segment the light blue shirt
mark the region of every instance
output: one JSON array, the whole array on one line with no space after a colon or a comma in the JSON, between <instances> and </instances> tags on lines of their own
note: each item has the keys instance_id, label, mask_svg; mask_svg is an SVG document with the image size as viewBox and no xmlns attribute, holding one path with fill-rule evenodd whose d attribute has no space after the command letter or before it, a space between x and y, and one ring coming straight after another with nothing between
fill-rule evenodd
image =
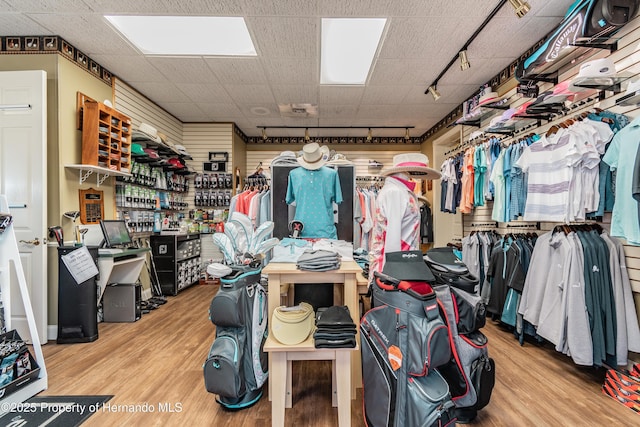
<instances>
[{"instance_id":1,"label":"light blue shirt","mask_svg":"<svg viewBox=\"0 0 640 427\"><path fill-rule=\"evenodd\" d=\"M339 178L336 170L324 166L317 170L308 170L302 167L295 168L289 173L286 200L287 205L296 202L296 210L294 219L302 222L304 226L300 237L315 238L324 238L337 239L337 231L334 223L333 202L340 204L343 200Z\"/></svg>"},{"instance_id":2,"label":"light blue shirt","mask_svg":"<svg viewBox=\"0 0 640 427\"><path fill-rule=\"evenodd\" d=\"M615 135L602 160L608 164L612 170L617 170L615 186L615 203L613 209L610 236L623 237L631 244L640 246L640 229L638 211L638 203L632 196L632 179L635 163L636 153L640 144L640 116Z\"/></svg>"}]
</instances>

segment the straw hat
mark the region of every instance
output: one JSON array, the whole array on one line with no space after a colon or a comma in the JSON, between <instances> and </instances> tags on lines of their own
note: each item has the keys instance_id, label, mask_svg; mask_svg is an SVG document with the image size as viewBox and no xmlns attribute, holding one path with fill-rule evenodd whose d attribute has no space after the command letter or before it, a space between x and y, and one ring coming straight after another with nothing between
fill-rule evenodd
<instances>
[{"instance_id":1,"label":"straw hat","mask_svg":"<svg viewBox=\"0 0 640 427\"><path fill-rule=\"evenodd\" d=\"M161 144L162 142L158 134L157 129L145 123L141 123L138 129L133 129L132 134L132 140L149 140Z\"/></svg>"},{"instance_id":2,"label":"straw hat","mask_svg":"<svg viewBox=\"0 0 640 427\"><path fill-rule=\"evenodd\" d=\"M429 180L438 179L442 176L438 171L429 167L429 159L425 154L418 152L396 154L393 158L393 166L384 170L380 173L382 176L386 176L397 173L406 173L410 175Z\"/></svg>"},{"instance_id":3,"label":"straw hat","mask_svg":"<svg viewBox=\"0 0 640 427\"><path fill-rule=\"evenodd\" d=\"M300 165L306 169L311 170L316 170L321 168L328 160L329 155L329 151L328 147L324 146L321 147L319 144L314 142L315 143L309 143L304 146L302 150L302 155L296 159Z\"/></svg>"}]
</instances>

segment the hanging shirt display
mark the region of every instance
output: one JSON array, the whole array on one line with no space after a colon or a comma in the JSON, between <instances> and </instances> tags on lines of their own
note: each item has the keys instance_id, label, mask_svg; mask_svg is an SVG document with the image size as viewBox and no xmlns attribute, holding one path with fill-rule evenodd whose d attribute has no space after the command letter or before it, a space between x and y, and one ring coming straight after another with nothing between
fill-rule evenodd
<instances>
[{"instance_id":1,"label":"hanging shirt display","mask_svg":"<svg viewBox=\"0 0 640 427\"><path fill-rule=\"evenodd\" d=\"M640 245L640 227L637 203L633 196L631 179L635 165L635 155L640 145L640 117L638 117L614 136L602 160L608 164L612 171L616 171L615 190L615 202L611 222L611 235L625 238L630 244Z\"/></svg>"},{"instance_id":2,"label":"hanging shirt display","mask_svg":"<svg viewBox=\"0 0 640 427\"><path fill-rule=\"evenodd\" d=\"M419 250L420 228L421 221L419 208L416 196L403 180L391 176L386 178L385 182L376 199L376 206L372 245L370 253L370 280L374 271L381 271L384 263L384 254L390 252Z\"/></svg>"},{"instance_id":3,"label":"hanging shirt display","mask_svg":"<svg viewBox=\"0 0 640 427\"><path fill-rule=\"evenodd\" d=\"M289 173L286 200L287 204L296 203L296 210L294 219L303 222L304 226L301 237L316 238L323 237L337 239L337 233L334 221L333 203L343 203L342 193L337 171L327 167L323 166L316 170L309 170L302 167L294 169Z\"/></svg>"}]
</instances>

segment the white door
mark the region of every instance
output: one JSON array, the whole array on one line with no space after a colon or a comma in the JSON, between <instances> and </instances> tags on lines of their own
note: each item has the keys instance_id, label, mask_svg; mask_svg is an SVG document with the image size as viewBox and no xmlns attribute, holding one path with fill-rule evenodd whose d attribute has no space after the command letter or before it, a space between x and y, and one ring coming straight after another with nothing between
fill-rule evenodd
<instances>
[{"instance_id":1,"label":"white door","mask_svg":"<svg viewBox=\"0 0 640 427\"><path fill-rule=\"evenodd\" d=\"M47 230L46 221L47 213L46 170L46 73L42 71L9 71L0 73L0 194L6 195L14 226L20 257L26 278L40 342L47 343L47 284L46 245ZM11 325L12 329L17 329L22 338L30 339L29 329L16 278L13 272L10 289Z\"/></svg>"}]
</instances>

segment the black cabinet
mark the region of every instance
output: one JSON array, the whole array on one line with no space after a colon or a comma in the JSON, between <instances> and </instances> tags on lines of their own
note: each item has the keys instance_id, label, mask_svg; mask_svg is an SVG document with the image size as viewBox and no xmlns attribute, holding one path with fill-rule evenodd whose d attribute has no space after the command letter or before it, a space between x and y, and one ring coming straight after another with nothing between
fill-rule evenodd
<instances>
[{"instance_id":1,"label":"black cabinet","mask_svg":"<svg viewBox=\"0 0 640 427\"><path fill-rule=\"evenodd\" d=\"M58 293L58 324L57 343L61 344L72 343L92 342L98 339L97 308L98 289L95 277L78 284L67 268L61 257L77 249L77 247L58 247L59 272ZM97 266L98 247L87 247L93 260Z\"/></svg>"},{"instance_id":2,"label":"black cabinet","mask_svg":"<svg viewBox=\"0 0 640 427\"><path fill-rule=\"evenodd\" d=\"M163 294L168 295L176 295L181 290L198 282L200 278L200 268L201 264L200 255L201 240L199 232L194 234L178 235L151 235L150 241L153 259L152 266L152 273L157 274Z\"/></svg>"}]
</instances>

